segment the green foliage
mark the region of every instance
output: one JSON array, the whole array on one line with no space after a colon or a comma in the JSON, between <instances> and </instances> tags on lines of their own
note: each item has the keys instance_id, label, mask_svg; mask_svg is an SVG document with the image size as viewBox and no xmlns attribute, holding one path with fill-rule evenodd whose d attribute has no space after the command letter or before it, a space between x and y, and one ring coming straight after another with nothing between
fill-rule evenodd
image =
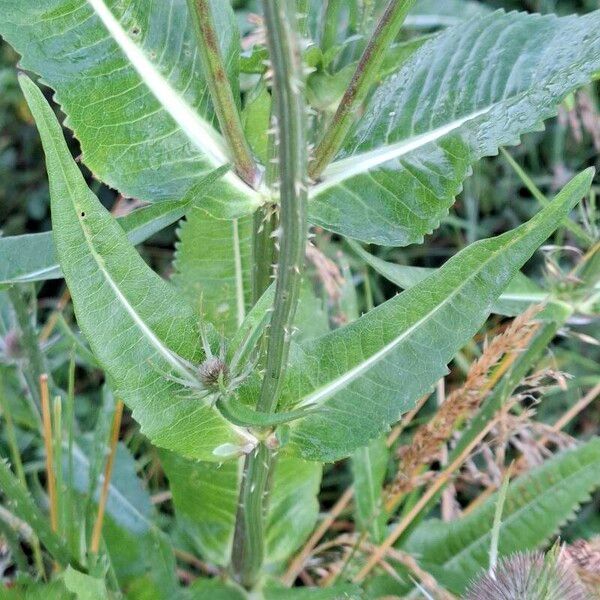
<instances>
[{"instance_id":1,"label":"green foliage","mask_svg":"<svg viewBox=\"0 0 600 600\"><path fill-rule=\"evenodd\" d=\"M591 492L600 485L600 474L597 467L600 456L600 440L596 438L575 449L563 452L510 484L505 502L500 530L498 551L500 556L507 556L517 551L537 548L557 532L562 525L574 515L580 504L588 500ZM436 576L441 583L457 593L464 591L469 582L482 570L489 566L489 553L492 523L496 504L496 494L470 514L454 522L444 523L435 519L427 521L412 534L405 547L417 556L423 566Z\"/></svg>"},{"instance_id":2,"label":"green foliage","mask_svg":"<svg viewBox=\"0 0 600 600\"><path fill-rule=\"evenodd\" d=\"M179 200L193 184L214 169L228 163L224 141L214 127L214 113L209 101L205 78L199 68L193 26L188 16L186 0L180 0L151 7L145 3L133 4L130 11L106 0L95 0L80 6L75 0L45 0L40 3L3 1L4 18L1 33L23 55L22 66L39 74L56 92L56 98L68 116L68 123L81 143L85 163L101 179L125 195L149 201L169 199ZM221 45L232 81L237 81L235 56L239 49L239 40L232 12L227 2L211 1ZM256 201L253 193L232 174L217 192L248 196L249 207ZM95 125L89 118L93 115L97 118Z\"/></svg>"},{"instance_id":3,"label":"green foliage","mask_svg":"<svg viewBox=\"0 0 600 600\"><path fill-rule=\"evenodd\" d=\"M386 486L412 430L430 417L433 401L408 424L401 418L450 373L448 388L458 387L481 352L478 340L505 329L503 320L543 300L542 325L510 368L510 350L490 374L477 412L456 426L447 457L424 457L422 468L444 468L471 443L522 386L533 395L545 393L543 375L574 371L568 392L555 392L565 408L579 390L597 390L597 354L580 349L595 338L599 271L592 143L598 148L597 99L590 83L600 74L600 10L579 17L493 11L498 2L406 0L243 0L233 4L224 0L151 2L108 0L0 0L0 34L23 56L19 65L47 85L73 136L64 134L52 104L28 75L17 76L0 68L0 84L19 123L35 122L46 158L53 227L46 223L46 183L32 183L28 202L41 213L35 225L12 217L5 230L28 233L0 239L0 456L11 456L15 469L0 459L0 528L17 575L0 560L0 580L16 584L8 597L151 600L339 599L413 592L413 576L398 553L368 562L373 546L394 541L442 585L458 594L488 565L495 496L461 518L445 522L435 519L441 488L424 498L419 486L392 511ZM600 441L596 437L520 476L508 489L498 545L500 555L539 547L555 534L599 485ZM11 165L29 172L30 156L6 160L5 140L16 136L0 102L0 175ZM50 379L51 434L40 417L42 373ZM527 262L549 237L543 282ZM472 502L478 488L458 470L459 489L458 502ZM520 156L480 162L525 136ZM555 347L551 371L540 358L558 331L571 335ZM15 195L6 211L11 214L23 191L23 177L14 173ZM115 218L128 196L138 209ZM21 151L38 145L31 125ZM565 99L559 121L540 133ZM313 537L322 511L328 531ZM573 0L559 14L590 6ZM567 127L580 146L569 152ZM55 458L42 459L51 438ZM113 396L127 405L122 420ZM399 520L404 533L387 537ZM424 248L414 247L439 226ZM376 570L354 577L365 563ZM502 471L509 456L495 456ZM58 513L54 530L46 516ZM543 207L522 199L528 193Z\"/></svg>"},{"instance_id":4,"label":"green foliage","mask_svg":"<svg viewBox=\"0 0 600 600\"><path fill-rule=\"evenodd\" d=\"M51 232L0 238L0 253L5 259L0 267L0 284L8 284L23 283L61 278L62 274L55 255L54 239ZM139 209L117 220L127 234L131 243L135 245L139 244L167 226L177 221L183 216L188 203L184 201L166 202Z\"/></svg>"},{"instance_id":5,"label":"green foliage","mask_svg":"<svg viewBox=\"0 0 600 600\"><path fill-rule=\"evenodd\" d=\"M569 92L585 83L600 69L600 40L591 33L600 26L600 11L580 18L495 13L446 30L416 51L400 70L383 82L374 95L337 161L330 165L311 193L311 222L351 237L378 244L405 245L422 241L424 235L439 225L477 160L496 153L499 146L517 143L520 135L538 128L541 121L555 114L557 105ZM493 52L500 38L503 52Z\"/></svg>"},{"instance_id":6,"label":"green foliage","mask_svg":"<svg viewBox=\"0 0 600 600\"><path fill-rule=\"evenodd\" d=\"M555 320L568 317L572 311L570 306L549 294L537 283L521 273L517 273L494 304L491 312L508 316L515 316L522 313L532 304L546 303L546 307L538 317L550 320ZM380 275L402 289L407 289L412 287L423 280L435 270L430 268L401 265L386 261L368 252L357 243L350 239L349 244L353 251Z\"/></svg>"},{"instance_id":7,"label":"green foliage","mask_svg":"<svg viewBox=\"0 0 600 600\"><path fill-rule=\"evenodd\" d=\"M193 208L189 212L179 231L179 243L174 266L176 271L173 281L190 299L197 313L207 319L227 335L234 334L243 321L251 300L251 282L250 275L252 220L247 218L231 221L214 219L201 209Z\"/></svg>"},{"instance_id":8,"label":"green foliage","mask_svg":"<svg viewBox=\"0 0 600 600\"><path fill-rule=\"evenodd\" d=\"M383 484L387 470L387 466L389 454L384 438L376 438L369 445L358 449L352 456L352 470L355 489L354 493L356 504L356 520L362 531L367 531L374 543L381 543L385 537L386 525L388 516L383 507Z\"/></svg>"},{"instance_id":9,"label":"green foliage","mask_svg":"<svg viewBox=\"0 0 600 600\"><path fill-rule=\"evenodd\" d=\"M242 471L240 462L229 461L221 465L186 460L172 453L163 453L161 460L170 483L179 524L203 557L219 565L226 565L231 554L240 481ZM283 456L278 459L274 470L266 533L268 563L278 563L285 560L306 538L314 526L318 513L316 497L320 483L321 466L317 463L311 463L290 457ZM290 527L289 519L293 520L294 527Z\"/></svg>"},{"instance_id":10,"label":"green foliage","mask_svg":"<svg viewBox=\"0 0 600 600\"><path fill-rule=\"evenodd\" d=\"M291 444L294 451L308 459L329 461L341 458L385 431L444 375L447 364L455 354L478 330L491 310L491 306L518 270L589 189L594 174L590 170L578 176L568 184L549 207L541 211L528 223L512 231L492 239L479 241L460 252L435 273L413 287L371 311L353 323L309 343L293 346L289 380L283 397L286 405L312 409L309 415L291 424ZM376 398L369 391L374 384L379 389ZM369 409L365 410L365 398L369 398Z\"/></svg>"},{"instance_id":11,"label":"green foliage","mask_svg":"<svg viewBox=\"0 0 600 600\"><path fill-rule=\"evenodd\" d=\"M57 121L38 88L27 78L22 78L22 84L32 111L36 116L46 154L52 201L52 210L58 256L72 296L79 324L100 363L107 369L117 394L131 407L145 434L157 444L191 457L217 461L216 449L224 444L245 445L252 439L225 421L210 404L189 397L189 389L164 375L170 373L194 382L180 358L198 364L203 356L199 343L198 319L192 308L171 286L152 271L135 251L123 230L89 190L69 154ZM162 419L154 418L159 411ZM185 422L191 429L184 431Z\"/></svg>"}]
</instances>

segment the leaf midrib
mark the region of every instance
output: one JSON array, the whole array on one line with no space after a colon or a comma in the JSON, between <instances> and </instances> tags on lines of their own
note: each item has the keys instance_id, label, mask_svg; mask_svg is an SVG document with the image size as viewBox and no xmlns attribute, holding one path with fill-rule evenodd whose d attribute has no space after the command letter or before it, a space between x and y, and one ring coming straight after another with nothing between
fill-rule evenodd
<instances>
[{"instance_id":1,"label":"leaf midrib","mask_svg":"<svg viewBox=\"0 0 600 600\"><path fill-rule=\"evenodd\" d=\"M186 136L201 152L205 154L214 169L231 163L226 145L221 135L188 104L161 74L147 57L142 49L131 39L103 0L86 0L109 34L141 79L162 107L179 126ZM230 169L222 179L247 196L257 196L256 192Z\"/></svg>"},{"instance_id":2,"label":"leaf midrib","mask_svg":"<svg viewBox=\"0 0 600 600\"><path fill-rule=\"evenodd\" d=\"M189 373L183 367L171 350L165 346L152 330L148 327L140 315L136 312L109 273L106 268L103 258L98 254L90 237L91 233L81 220L80 212L76 208L77 196L71 186L70 179L60 158L60 152L50 128L47 123L49 134L48 138L52 144L57 161L62 173L62 178L69 194L74 212L90 253L103 277L110 287L118 300L139 330L144 336L166 361L180 374L192 383L196 383Z\"/></svg>"},{"instance_id":3,"label":"leaf midrib","mask_svg":"<svg viewBox=\"0 0 600 600\"><path fill-rule=\"evenodd\" d=\"M517 236L507 244L498 250L491 250L488 258L484 261L479 263L479 267L468 276L459 287L454 289L434 308L415 323L365 361L357 365L330 383L313 392L299 402L296 407L313 406L320 402L324 402L336 393L354 381L370 368L372 364L376 364L388 354L407 337L455 298L471 280L475 278L490 262L496 259L498 254L506 251L523 236ZM472 249L478 243L471 245Z\"/></svg>"}]
</instances>

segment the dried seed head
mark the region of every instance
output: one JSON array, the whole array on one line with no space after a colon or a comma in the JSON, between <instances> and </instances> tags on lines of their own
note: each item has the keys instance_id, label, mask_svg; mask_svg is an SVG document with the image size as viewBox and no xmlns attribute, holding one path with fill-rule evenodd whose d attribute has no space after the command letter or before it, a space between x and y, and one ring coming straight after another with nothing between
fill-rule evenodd
<instances>
[{"instance_id":1,"label":"dried seed head","mask_svg":"<svg viewBox=\"0 0 600 600\"><path fill-rule=\"evenodd\" d=\"M202 383L209 388L218 386L220 382L226 380L229 372L227 365L219 357L210 357L200 364L198 371L198 375Z\"/></svg>"}]
</instances>

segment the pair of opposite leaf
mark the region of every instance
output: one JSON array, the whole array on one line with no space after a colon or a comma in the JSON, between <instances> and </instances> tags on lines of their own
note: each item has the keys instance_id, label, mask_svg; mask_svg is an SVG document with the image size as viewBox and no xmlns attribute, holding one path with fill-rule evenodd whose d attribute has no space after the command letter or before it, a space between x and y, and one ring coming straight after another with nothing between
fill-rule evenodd
<instances>
[{"instance_id":1,"label":"pair of opposite leaf","mask_svg":"<svg viewBox=\"0 0 600 600\"><path fill-rule=\"evenodd\" d=\"M444 215L474 162L539 125L566 93L586 82L600 67L598 11L584 17L563 18L495 13L443 32L417 50L404 66L381 84L338 158L311 191L312 222L359 239L397 245L419 241ZM56 11L48 20L49 7L65 8L68 0L49 0L40 6L7 1L3 33L24 55L22 65L40 73L54 89L82 146L84 158L98 176L122 191L150 201L181 197L214 167L220 167L225 154L196 62L192 33L186 23L181 1L172 2L168 29L150 37L163 9L134 6L126 15L98 0L80 6L76 13ZM282 397L282 410L306 409L311 412L290 424L289 449L294 453L313 460L338 460L383 432L445 373L446 364L483 323L495 301L511 278L590 187L590 171L575 178L552 204L529 223L496 239L478 242L454 257L437 273L347 327L292 348L290 372ZM189 457L219 461L224 447L235 453L256 443L246 428L234 425L212 407L188 401L177 383L160 375L176 367L174 355L196 364L203 358L193 311L174 289L149 270L112 219L88 191L43 103L25 84L46 148L53 201L54 233L61 266L72 293L79 323L100 361L151 441ZM204 209L219 217L238 216L254 210L261 201L257 190L249 190L229 172L199 200ZM236 31L223 29L221 44L235 82ZM175 28L183 52L177 64L165 39ZM227 3L217 2L213 6L218 21L226 24L231 17ZM114 59L108 70L104 53L94 54L91 46L107 47ZM564 45L565 36L585 36L587 44ZM487 58L502 47L498 68L491 69ZM61 51L48 57L49 43L61 43ZM102 124L94 125L94 114L103 114ZM253 390L240 389L243 402ZM116 317L106 322L107 307ZM372 398L373 383L381 392Z\"/></svg>"},{"instance_id":2,"label":"pair of opposite leaf","mask_svg":"<svg viewBox=\"0 0 600 600\"><path fill-rule=\"evenodd\" d=\"M523 226L496 238L476 242L448 261L438 272L347 326L314 340L292 346L289 374L282 396L282 410L311 409L307 416L290 423L290 452L315 460L336 460L383 432L445 373L446 364L484 322L493 303L513 276L588 190L594 173L589 169L572 180L550 205ZM115 390L131 407L145 434L156 444L191 458L222 460L222 448L243 450L257 442L247 429L231 424L212 405L190 401L179 383L163 375L179 368L180 359L199 365L204 355L199 345L200 333L195 313L175 288L151 271L127 239L125 232L90 192L69 153L57 120L36 85L24 77L22 84L41 134L47 156L56 247L81 328L113 383ZM375 383L380 393L374 398L370 392ZM244 401L244 387L239 392Z\"/></svg>"}]
</instances>

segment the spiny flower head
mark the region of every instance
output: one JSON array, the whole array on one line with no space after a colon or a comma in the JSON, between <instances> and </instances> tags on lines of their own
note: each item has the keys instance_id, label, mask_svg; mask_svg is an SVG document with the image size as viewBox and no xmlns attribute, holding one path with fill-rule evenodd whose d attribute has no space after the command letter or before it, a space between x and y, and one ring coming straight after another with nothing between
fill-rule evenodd
<instances>
[{"instance_id":1,"label":"spiny flower head","mask_svg":"<svg viewBox=\"0 0 600 600\"><path fill-rule=\"evenodd\" d=\"M472 584L464 600L590 600L590 596L586 589L579 579L571 562L563 552L553 549L545 557L541 552L519 553L501 560L492 573L488 573Z\"/></svg>"}]
</instances>

